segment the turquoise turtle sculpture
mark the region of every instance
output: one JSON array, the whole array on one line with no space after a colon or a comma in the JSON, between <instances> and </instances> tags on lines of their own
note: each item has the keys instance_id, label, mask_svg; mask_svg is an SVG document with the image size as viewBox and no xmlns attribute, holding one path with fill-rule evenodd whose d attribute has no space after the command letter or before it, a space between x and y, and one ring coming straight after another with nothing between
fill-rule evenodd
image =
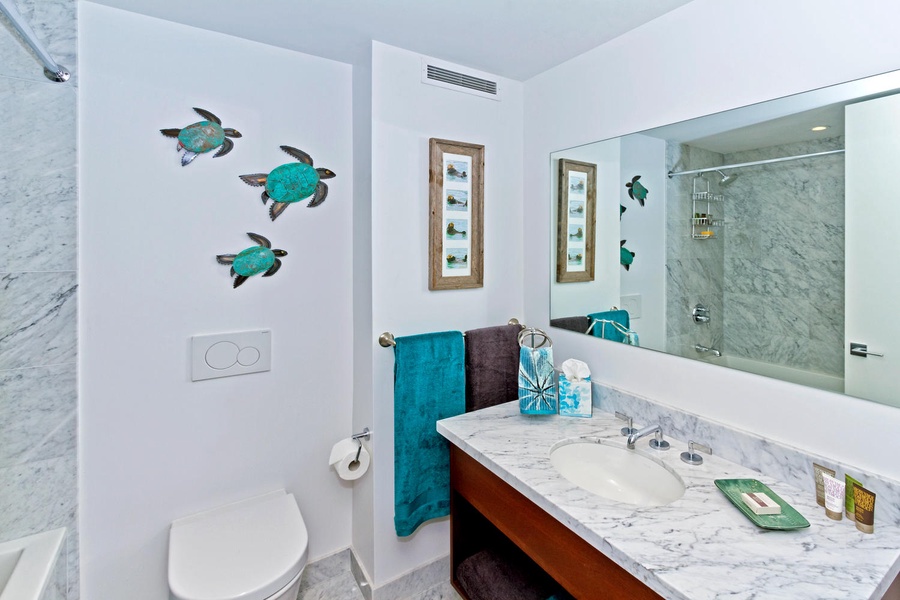
<instances>
[{"instance_id":1,"label":"turquoise turtle sculpture","mask_svg":"<svg viewBox=\"0 0 900 600\"><path fill-rule=\"evenodd\" d=\"M286 251L279 249L271 249L271 243L267 238L248 231L247 235L259 245L242 250L239 254L225 254L217 255L217 261L222 264L231 266L231 274L234 279L233 287L236 288L242 284L251 276L262 273L264 277L272 276L279 270L282 264L278 257L283 257L287 255Z\"/></svg>"},{"instance_id":2,"label":"turquoise turtle sculpture","mask_svg":"<svg viewBox=\"0 0 900 600\"><path fill-rule=\"evenodd\" d=\"M624 246L627 240L621 240L620 245L620 262L627 272L630 270L630 267L633 262L636 255L635 253L629 250Z\"/></svg>"},{"instance_id":3,"label":"turquoise turtle sculpture","mask_svg":"<svg viewBox=\"0 0 900 600\"><path fill-rule=\"evenodd\" d=\"M321 180L336 177L335 173L325 168L314 168L312 158L307 153L292 147L283 145L279 148L300 162L280 165L267 174L262 173L239 176L246 184L257 187L266 186L261 196L264 205L269 199L274 200L269 212L272 222L291 204L312 198L306 207L313 208L323 203L328 193L328 186Z\"/></svg>"},{"instance_id":4,"label":"turquoise turtle sculpture","mask_svg":"<svg viewBox=\"0 0 900 600\"><path fill-rule=\"evenodd\" d=\"M642 176L638 175L633 178L631 182L625 184L629 195L632 199L636 199L643 208L645 199L650 191L642 185L639 181Z\"/></svg>"},{"instance_id":5,"label":"turquoise turtle sculpture","mask_svg":"<svg viewBox=\"0 0 900 600\"><path fill-rule=\"evenodd\" d=\"M231 128L223 128L220 119L212 113L200 108L195 107L192 109L205 119L181 129L176 128L160 129L161 133L166 136L178 139L177 151L185 150L181 158L182 167L190 164L197 155L218 149L213 158L223 156L231 151L234 145L230 138L238 138L242 137L241 133Z\"/></svg>"}]
</instances>

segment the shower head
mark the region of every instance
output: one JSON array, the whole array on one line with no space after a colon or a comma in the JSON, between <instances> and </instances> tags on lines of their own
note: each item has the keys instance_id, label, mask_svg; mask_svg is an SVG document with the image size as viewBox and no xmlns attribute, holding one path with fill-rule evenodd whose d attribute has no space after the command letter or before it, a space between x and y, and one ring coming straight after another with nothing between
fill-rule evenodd
<instances>
[{"instance_id":1,"label":"shower head","mask_svg":"<svg viewBox=\"0 0 900 600\"><path fill-rule=\"evenodd\" d=\"M716 172L723 178L719 181L720 186L725 186L731 184L738 176L737 174L727 175L721 171L717 169Z\"/></svg>"}]
</instances>

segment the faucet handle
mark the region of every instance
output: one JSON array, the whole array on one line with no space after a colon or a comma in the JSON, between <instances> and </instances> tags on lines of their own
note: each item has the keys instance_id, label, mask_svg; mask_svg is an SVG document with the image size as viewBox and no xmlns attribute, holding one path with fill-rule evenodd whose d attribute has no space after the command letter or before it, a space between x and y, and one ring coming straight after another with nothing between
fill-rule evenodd
<instances>
[{"instance_id":1,"label":"faucet handle","mask_svg":"<svg viewBox=\"0 0 900 600\"><path fill-rule=\"evenodd\" d=\"M682 452L680 457L683 462L693 465L699 465L703 463L703 458L694 450L698 450L711 455L712 451L709 446L698 443L691 440L689 443L689 447L688 451Z\"/></svg>"},{"instance_id":2,"label":"faucet handle","mask_svg":"<svg viewBox=\"0 0 900 600\"><path fill-rule=\"evenodd\" d=\"M632 434L637 431L633 426L633 418L630 416L616 410L615 417L628 423L627 427L623 427L620 431L622 436L627 436Z\"/></svg>"},{"instance_id":3,"label":"faucet handle","mask_svg":"<svg viewBox=\"0 0 900 600\"><path fill-rule=\"evenodd\" d=\"M654 439L650 440L649 445L652 448L659 451L666 451L670 449L670 445L668 441L664 440L661 429L656 432Z\"/></svg>"}]
</instances>

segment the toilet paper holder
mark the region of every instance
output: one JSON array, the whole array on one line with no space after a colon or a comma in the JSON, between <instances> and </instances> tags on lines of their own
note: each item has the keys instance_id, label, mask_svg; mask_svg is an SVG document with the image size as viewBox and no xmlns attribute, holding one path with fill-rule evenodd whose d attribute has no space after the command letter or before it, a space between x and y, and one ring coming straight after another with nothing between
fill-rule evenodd
<instances>
[{"instance_id":1,"label":"toilet paper holder","mask_svg":"<svg viewBox=\"0 0 900 600\"><path fill-rule=\"evenodd\" d=\"M359 445L355 459L355 461L358 461L362 448L362 444L361 439L365 438L368 440L371 436L372 432L366 426L363 431L352 435L351 439L355 440Z\"/></svg>"}]
</instances>

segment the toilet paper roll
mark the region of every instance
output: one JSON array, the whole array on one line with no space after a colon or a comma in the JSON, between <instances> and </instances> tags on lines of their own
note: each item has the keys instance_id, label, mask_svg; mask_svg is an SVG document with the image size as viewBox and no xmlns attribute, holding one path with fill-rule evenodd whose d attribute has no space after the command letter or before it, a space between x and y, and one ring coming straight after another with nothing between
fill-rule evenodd
<instances>
[{"instance_id":1,"label":"toilet paper roll","mask_svg":"<svg viewBox=\"0 0 900 600\"><path fill-rule=\"evenodd\" d=\"M349 481L356 480L366 473L370 465L371 457L364 445L360 451L360 444L351 438L347 438L340 441L333 446L330 456L329 463L335 470L340 478ZM359 450L359 456L357 461L357 453Z\"/></svg>"}]
</instances>

